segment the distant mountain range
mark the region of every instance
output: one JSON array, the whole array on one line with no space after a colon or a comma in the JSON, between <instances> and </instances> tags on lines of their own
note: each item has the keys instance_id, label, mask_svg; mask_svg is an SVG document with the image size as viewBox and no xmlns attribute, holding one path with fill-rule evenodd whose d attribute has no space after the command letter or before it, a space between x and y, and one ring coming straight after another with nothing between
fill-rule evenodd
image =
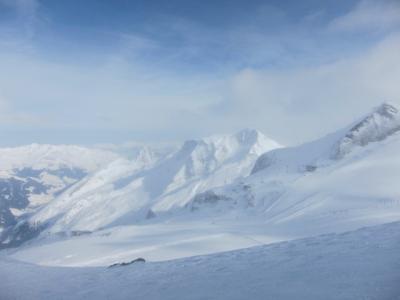
<instances>
[{"instance_id":1,"label":"distant mountain range","mask_svg":"<svg viewBox=\"0 0 400 300\"><path fill-rule=\"evenodd\" d=\"M231 183L250 174L252 168L257 158L265 152L281 146L255 130L244 130L232 135L222 136L214 136L200 140L186 141L179 149L160 159L151 154L148 149L143 149L142 153L134 160L117 160L100 170L91 174L58 197L32 217L33 222L47 223L50 231L55 232L73 230L94 230L114 225L130 224L157 217L160 214L170 213L182 208L198 193L203 192L211 188Z\"/></svg>"}]
</instances>

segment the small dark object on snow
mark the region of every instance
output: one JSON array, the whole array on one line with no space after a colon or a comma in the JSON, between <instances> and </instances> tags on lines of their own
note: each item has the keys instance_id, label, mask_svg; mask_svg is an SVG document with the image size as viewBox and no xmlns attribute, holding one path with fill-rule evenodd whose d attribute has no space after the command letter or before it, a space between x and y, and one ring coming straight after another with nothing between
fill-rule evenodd
<instances>
[{"instance_id":1,"label":"small dark object on snow","mask_svg":"<svg viewBox=\"0 0 400 300\"><path fill-rule=\"evenodd\" d=\"M75 237L84 235L88 235L92 233L91 231L83 230L77 230L75 231L71 231L71 236Z\"/></svg>"},{"instance_id":2,"label":"small dark object on snow","mask_svg":"<svg viewBox=\"0 0 400 300\"><path fill-rule=\"evenodd\" d=\"M143 258L138 258L129 262L116 263L109 266L107 267L109 268L122 266L126 266L134 263L141 262L145 262L145 259Z\"/></svg>"},{"instance_id":3,"label":"small dark object on snow","mask_svg":"<svg viewBox=\"0 0 400 300\"><path fill-rule=\"evenodd\" d=\"M313 172L318 168L316 166L312 165L307 165L305 168L307 172Z\"/></svg>"},{"instance_id":4,"label":"small dark object on snow","mask_svg":"<svg viewBox=\"0 0 400 300\"><path fill-rule=\"evenodd\" d=\"M150 209L147 214L146 217L146 219L151 219L156 217L156 214Z\"/></svg>"}]
</instances>

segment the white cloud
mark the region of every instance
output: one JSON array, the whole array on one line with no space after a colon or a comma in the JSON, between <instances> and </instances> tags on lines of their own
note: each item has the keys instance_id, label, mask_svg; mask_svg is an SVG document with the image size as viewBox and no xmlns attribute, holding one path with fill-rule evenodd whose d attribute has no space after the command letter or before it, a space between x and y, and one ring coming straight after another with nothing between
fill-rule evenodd
<instances>
[{"instance_id":1,"label":"white cloud","mask_svg":"<svg viewBox=\"0 0 400 300\"><path fill-rule=\"evenodd\" d=\"M194 114L219 99L216 89L219 81L194 75L186 77L170 72L147 70L141 66L136 66L124 61L123 56L117 59L113 56L110 60L97 65L52 63L37 57L11 54L7 55L2 54L0 58L3 72L0 73L0 87L9 106L7 114L14 110L13 118L8 117L2 120L3 125L11 126L15 125L21 128L30 128L34 119L40 119L42 127L62 130L66 129L77 130L132 130L145 132L154 131L159 132L174 131L179 132L179 127L185 127L181 122L187 115ZM22 112L28 112L31 118ZM191 123L184 129L191 128Z\"/></svg>"},{"instance_id":2,"label":"white cloud","mask_svg":"<svg viewBox=\"0 0 400 300\"><path fill-rule=\"evenodd\" d=\"M0 89L7 105L0 113L2 126L26 128L85 131L90 130L108 130L156 133L155 136L169 138L184 138L220 132L230 132L245 127L257 128L286 144L296 143L311 139L343 126L382 101L400 101L400 87L397 82L400 77L400 62L397 57L400 52L400 35L394 34L364 53L353 57L346 57L332 63L314 66L282 69L258 69L246 68L241 71L218 76L193 74L189 75L151 69L125 61L123 56L117 56L97 65L53 63L33 56L16 54L0 55L0 62L3 71L0 75Z\"/></svg>"},{"instance_id":3,"label":"white cloud","mask_svg":"<svg viewBox=\"0 0 400 300\"><path fill-rule=\"evenodd\" d=\"M41 124L42 120L26 112L16 111L10 106L12 106L10 102L0 95L0 126L17 126L22 123L28 126L36 126Z\"/></svg>"},{"instance_id":4,"label":"white cloud","mask_svg":"<svg viewBox=\"0 0 400 300\"><path fill-rule=\"evenodd\" d=\"M393 0L386 1L380 0L361 0L353 10L344 15L338 17L331 22L330 27L332 29L342 31L357 31L361 30L364 31L376 30L380 31L385 30L389 30L395 27L399 28L400 24L400 2Z\"/></svg>"},{"instance_id":5,"label":"white cloud","mask_svg":"<svg viewBox=\"0 0 400 300\"><path fill-rule=\"evenodd\" d=\"M47 129L76 132L91 131L99 134L103 131L153 133L152 138L177 139L237 130L244 127L258 128L285 144L297 143L326 133L346 124L381 101L400 101L400 88L397 81L400 76L400 36L395 29L397 14L388 8L397 6L391 2L379 3L362 1L349 13L336 19L326 28L310 29L316 17L319 23L324 14L307 19L307 24L291 24L281 30L272 26L267 30L258 23L223 30L207 28L184 22L172 22L173 32L183 40L182 47L176 49L156 38L157 34L147 36L131 33L114 33L120 40L119 46L106 54L94 51L84 54L72 63L63 61L56 52L56 61L52 61L37 48L29 52L30 40L26 42L28 50L19 43L24 37L14 36L0 41L0 90L3 97L3 109L0 104L0 124L4 127L37 130ZM334 32L332 39L332 28L343 30L367 30L374 31L378 28L392 29L390 37L385 30L382 42L366 48L363 44L355 50L342 50L344 43ZM24 16L37 15L37 7L28 1L19 8ZM195 67L189 71L181 61L194 61ZM215 64L208 70L202 66L214 60ZM102 142L101 139L87 142ZM377 17L372 11L380 12ZM3 47L5 42L11 46ZM92 56L86 61L86 55ZM382 13L386 19L382 21Z\"/></svg>"},{"instance_id":6,"label":"white cloud","mask_svg":"<svg viewBox=\"0 0 400 300\"><path fill-rule=\"evenodd\" d=\"M313 67L276 71L245 69L234 76L231 81L230 91L226 96L227 101L223 106L228 108L224 121L239 127L248 124L271 133L287 143L304 141L340 128L353 120L381 102L386 101L400 102L400 86L397 81L400 76L400 61L397 56L400 51L400 35L393 35L385 39L380 43L362 55L351 58L344 58L333 63Z\"/></svg>"}]
</instances>

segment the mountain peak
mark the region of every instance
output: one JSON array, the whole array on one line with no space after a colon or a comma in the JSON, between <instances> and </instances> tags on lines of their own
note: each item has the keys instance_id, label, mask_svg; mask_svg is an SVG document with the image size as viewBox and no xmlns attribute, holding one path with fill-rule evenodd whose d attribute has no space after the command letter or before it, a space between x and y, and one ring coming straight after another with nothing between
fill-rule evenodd
<instances>
[{"instance_id":1,"label":"mountain peak","mask_svg":"<svg viewBox=\"0 0 400 300\"><path fill-rule=\"evenodd\" d=\"M372 112L351 126L342 139L340 139L334 153L334 158L340 158L349 153L354 146L364 146L372 142L375 142L383 140L400 130L400 116L399 109L393 104L385 102L372 110Z\"/></svg>"},{"instance_id":2,"label":"mountain peak","mask_svg":"<svg viewBox=\"0 0 400 300\"><path fill-rule=\"evenodd\" d=\"M201 145L213 145L218 148L233 143L238 145L238 146L247 148L258 144L264 146L269 149L270 148L276 148L280 147L280 144L269 138L258 130L254 129L245 128L236 132L232 134L213 135L199 139L193 140L186 140L181 147L181 151L187 152L191 152L197 147Z\"/></svg>"},{"instance_id":3,"label":"mountain peak","mask_svg":"<svg viewBox=\"0 0 400 300\"><path fill-rule=\"evenodd\" d=\"M239 141L245 143L253 143L257 141L263 134L257 130L253 129L246 128L237 132L235 135L238 140Z\"/></svg>"},{"instance_id":4,"label":"mountain peak","mask_svg":"<svg viewBox=\"0 0 400 300\"><path fill-rule=\"evenodd\" d=\"M241 130L237 132L234 136L238 143L246 147L250 147L249 151L257 155L260 155L267 151L277 148L281 148L282 146L274 140L268 137L258 130L254 129L250 129L246 128Z\"/></svg>"},{"instance_id":5,"label":"mountain peak","mask_svg":"<svg viewBox=\"0 0 400 300\"><path fill-rule=\"evenodd\" d=\"M310 170L317 166L319 162L326 162L326 160L332 160L341 159L358 147L362 147L368 145L369 143L381 141L400 131L400 111L393 103L384 102L358 121L341 130L332 133L319 139L291 148L278 149L261 155L256 162L254 167L251 173L256 173L267 168L271 169L274 166L273 172L285 172L289 170L294 172L299 171Z\"/></svg>"},{"instance_id":6,"label":"mountain peak","mask_svg":"<svg viewBox=\"0 0 400 300\"><path fill-rule=\"evenodd\" d=\"M374 113L390 118L395 118L397 115L399 111L399 109L392 103L387 102L383 102L382 104L375 108L373 113Z\"/></svg>"}]
</instances>

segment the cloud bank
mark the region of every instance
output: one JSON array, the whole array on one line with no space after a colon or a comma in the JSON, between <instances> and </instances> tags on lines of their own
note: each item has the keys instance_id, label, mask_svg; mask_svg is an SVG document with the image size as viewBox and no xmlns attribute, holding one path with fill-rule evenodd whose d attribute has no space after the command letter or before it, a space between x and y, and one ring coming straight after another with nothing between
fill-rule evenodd
<instances>
[{"instance_id":1,"label":"cloud bank","mask_svg":"<svg viewBox=\"0 0 400 300\"><path fill-rule=\"evenodd\" d=\"M161 15L139 32L125 28L88 27L70 28L66 32L45 2L0 0L0 5L14 11L17 17L6 19L0 27L0 66L0 124L3 130L0 136L4 144L17 144L35 142L96 143L132 140L177 140L217 133L230 132L245 127L258 128L284 144L295 144L317 137L346 124L382 101L400 101L400 88L396 80L400 77L400 5L394 1L357 1L343 12L331 14L320 8L293 16L287 8L270 5L259 6L252 17L219 26L213 26L180 16ZM15 18L23 19L22 26L16 25Z\"/></svg>"}]
</instances>

